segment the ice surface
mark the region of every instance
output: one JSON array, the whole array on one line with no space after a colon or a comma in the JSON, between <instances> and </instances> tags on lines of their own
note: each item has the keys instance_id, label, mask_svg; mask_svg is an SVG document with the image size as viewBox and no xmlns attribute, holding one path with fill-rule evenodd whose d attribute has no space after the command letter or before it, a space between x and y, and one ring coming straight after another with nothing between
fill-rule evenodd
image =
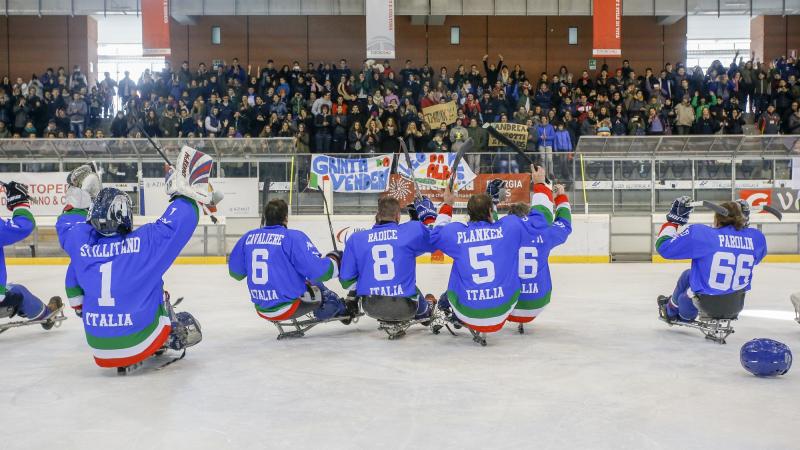
<instances>
[{"instance_id":1,"label":"ice surface","mask_svg":"<svg viewBox=\"0 0 800 450\"><path fill-rule=\"evenodd\" d=\"M489 347L478 347L463 330L455 337L415 327L401 340L389 341L370 318L349 327L336 323L316 327L303 339L276 341L276 329L255 315L243 284L232 281L223 266L175 266L165 278L173 297L187 297L179 309L191 311L203 325L204 339L181 361L160 371L147 370L128 377L117 377L114 371L94 366L79 322L71 313L61 328L46 332L37 326L14 329L0 335L0 416L2 449L147 449L354 448L683 449L800 449L800 366L780 379L758 379L743 371L738 360L739 346L753 337L771 337L787 343L800 356L800 326L791 320L789 294L800 289L800 264L759 265L746 306L757 313L741 317L727 345L711 344L696 330L672 328L657 320L656 295L670 292L683 264L553 265L555 290L551 306L520 336L511 326L488 337ZM9 280L24 284L43 298L62 292L64 267L11 266ZM448 266L421 265L418 269L422 291L440 293L445 285Z\"/></svg>"}]
</instances>

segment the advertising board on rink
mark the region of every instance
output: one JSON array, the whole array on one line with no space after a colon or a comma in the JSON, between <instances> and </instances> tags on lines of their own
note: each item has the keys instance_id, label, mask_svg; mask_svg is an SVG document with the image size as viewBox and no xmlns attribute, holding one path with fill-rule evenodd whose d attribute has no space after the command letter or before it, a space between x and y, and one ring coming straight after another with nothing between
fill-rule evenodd
<instances>
[{"instance_id":1,"label":"advertising board on rink","mask_svg":"<svg viewBox=\"0 0 800 450\"><path fill-rule=\"evenodd\" d=\"M258 207L259 201L258 178L212 178L210 181L216 191L223 193L225 199L219 204L217 215L225 217L239 218L260 217L260 212ZM166 210L170 198L165 194L165 182L163 178L143 178L143 189L140 210L140 215L159 216Z\"/></svg>"},{"instance_id":2,"label":"advertising board on rink","mask_svg":"<svg viewBox=\"0 0 800 450\"><path fill-rule=\"evenodd\" d=\"M14 173L0 173L0 181L5 182L16 181L27 185L31 199L31 210L34 215L47 216L59 216L66 205L66 193L68 186L66 182L68 174L68 172L17 172ZM6 200L3 194L0 204L5 209ZM0 187L0 191L4 192L4 189Z\"/></svg>"},{"instance_id":3,"label":"advertising board on rink","mask_svg":"<svg viewBox=\"0 0 800 450\"><path fill-rule=\"evenodd\" d=\"M455 162L456 153L415 153L410 155L412 170L410 171L405 158L398 159L397 173L405 177L410 179L412 173L418 184L442 189L447 185L454 169L452 167ZM462 159L456 169L456 180L453 188L458 189L469 184L474 180L476 176L465 159Z\"/></svg>"}]
</instances>

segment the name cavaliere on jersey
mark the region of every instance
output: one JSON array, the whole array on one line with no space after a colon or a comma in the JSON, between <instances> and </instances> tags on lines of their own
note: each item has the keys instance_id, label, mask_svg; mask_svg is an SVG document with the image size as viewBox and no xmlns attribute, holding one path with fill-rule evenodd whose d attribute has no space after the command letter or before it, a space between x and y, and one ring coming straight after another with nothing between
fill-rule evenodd
<instances>
[{"instance_id":1,"label":"name cavaliere on jersey","mask_svg":"<svg viewBox=\"0 0 800 450\"><path fill-rule=\"evenodd\" d=\"M80 253L81 257L100 258L110 257L124 254L139 253L140 251L141 242L139 237L130 237L120 241L93 245L85 244L81 246Z\"/></svg>"},{"instance_id":2,"label":"name cavaliere on jersey","mask_svg":"<svg viewBox=\"0 0 800 450\"><path fill-rule=\"evenodd\" d=\"M473 229L468 232L457 232L457 244L465 244L475 242L500 239L503 239L503 232L502 228L484 228L482 229Z\"/></svg>"}]
</instances>

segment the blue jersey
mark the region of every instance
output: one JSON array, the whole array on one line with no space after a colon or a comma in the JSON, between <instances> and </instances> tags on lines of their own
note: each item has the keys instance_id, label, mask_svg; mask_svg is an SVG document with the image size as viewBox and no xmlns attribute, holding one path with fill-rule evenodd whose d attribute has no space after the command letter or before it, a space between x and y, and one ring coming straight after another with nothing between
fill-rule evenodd
<instances>
[{"instance_id":1,"label":"blue jersey","mask_svg":"<svg viewBox=\"0 0 800 450\"><path fill-rule=\"evenodd\" d=\"M419 221L411 221L401 224L393 222L374 225L371 229L356 232L347 240L340 272L340 277L343 287L348 288L357 282L356 293L361 296L374 295L401 297L416 297L416 257L428 252L432 251L429 228Z\"/></svg>"},{"instance_id":2,"label":"blue jersey","mask_svg":"<svg viewBox=\"0 0 800 450\"><path fill-rule=\"evenodd\" d=\"M302 231L288 229L280 224L252 230L242 236L236 244L231 253L228 265L230 275L238 280L246 278L251 299L260 315L270 318L279 317L307 291L306 281L318 283L326 281L335 276L336 267L331 259L323 257L307 236Z\"/></svg>"},{"instance_id":3,"label":"blue jersey","mask_svg":"<svg viewBox=\"0 0 800 450\"><path fill-rule=\"evenodd\" d=\"M519 267L517 255L522 244L536 238L549 225L543 214L533 208L527 217L506 216L493 223L484 222L454 223L435 227L431 233L431 243L454 260L448 284L448 298L459 319L476 329L487 331L495 331L500 328L517 301L520 289Z\"/></svg>"},{"instance_id":4,"label":"blue jersey","mask_svg":"<svg viewBox=\"0 0 800 450\"><path fill-rule=\"evenodd\" d=\"M753 267L761 262L768 251L764 235L757 229L748 227L738 231L732 226L714 228L700 224L690 225L677 234L677 225L668 223L663 226L656 244L658 254L667 259L692 259L691 268L690 286L693 292L711 295L720 295L742 290L749 290Z\"/></svg>"},{"instance_id":5,"label":"blue jersey","mask_svg":"<svg viewBox=\"0 0 800 450\"><path fill-rule=\"evenodd\" d=\"M520 302L542 298L551 292L552 286L548 259L552 249L564 243L571 233L571 215L568 208L557 207L555 220L551 226L541 231L539 235L523 243L519 250L519 275L521 282Z\"/></svg>"},{"instance_id":6,"label":"blue jersey","mask_svg":"<svg viewBox=\"0 0 800 450\"><path fill-rule=\"evenodd\" d=\"M7 272L5 263L4 246L13 244L24 239L29 236L35 227L35 220L29 209L22 206L15 208L11 219L5 220L0 220L0 301L4 297L7 290Z\"/></svg>"},{"instance_id":7,"label":"blue jersey","mask_svg":"<svg viewBox=\"0 0 800 450\"><path fill-rule=\"evenodd\" d=\"M180 196L170 204L165 212L156 222L144 225L126 235L102 236L85 220L86 210L70 210L58 218L56 228L62 247L71 259L66 278L68 296L72 300L77 297L82 297L84 327L88 342L93 349L96 362L103 367L116 367L140 360L157 350L152 348L165 340L169 333L171 323L164 306L163 275L171 266L191 237L199 220L199 212L196 202ZM71 301L73 307L79 302Z\"/></svg>"}]
</instances>

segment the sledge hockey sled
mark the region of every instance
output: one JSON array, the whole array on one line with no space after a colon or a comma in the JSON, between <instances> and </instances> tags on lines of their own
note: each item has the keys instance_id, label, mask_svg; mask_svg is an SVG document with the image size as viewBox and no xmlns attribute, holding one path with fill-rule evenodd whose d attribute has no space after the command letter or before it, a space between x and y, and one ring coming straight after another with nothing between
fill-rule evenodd
<instances>
[{"instance_id":1,"label":"sledge hockey sled","mask_svg":"<svg viewBox=\"0 0 800 450\"><path fill-rule=\"evenodd\" d=\"M793 304L795 311L796 314L795 319L799 324L800 322L800 292L791 295L791 300Z\"/></svg>"},{"instance_id":2,"label":"sledge hockey sled","mask_svg":"<svg viewBox=\"0 0 800 450\"><path fill-rule=\"evenodd\" d=\"M438 302L436 308L436 309L440 311L440 316L438 321L432 327L434 334L438 334L440 329L444 327L449 331L451 335L456 336L456 333L450 327L452 324L454 329L466 328L470 333L474 342L482 346L487 346L486 333L477 331L471 328L460 320L457 317L451 310L439 310Z\"/></svg>"},{"instance_id":3,"label":"sledge hockey sled","mask_svg":"<svg viewBox=\"0 0 800 450\"><path fill-rule=\"evenodd\" d=\"M722 344L726 344L726 338L735 332L731 322L738 319L738 315L743 309L745 297L745 291L738 291L732 293L718 296L697 294L692 298L693 304L698 310L698 315L696 319L691 321L685 321L678 319L669 319L665 314L665 309L659 306L659 319L672 326L674 325L698 329L705 335L706 339Z\"/></svg>"},{"instance_id":4,"label":"sledge hockey sled","mask_svg":"<svg viewBox=\"0 0 800 450\"><path fill-rule=\"evenodd\" d=\"M414 325L419 324L430 328L434 334L438 334L440 327L435 328L435 324L440 324L442 315L440 311L435 305L431 305L431 316L421 319L415 319L418 303L412 299L407 297L379 296L362 296L361 305L365 313L379 322L379 329L387 333L389 340L394 340L405 335L407 329Z\"/></svg>"},{"instance_id":5,"label":"sledge hockey sled","mask_svg":"<svg viewBox=\"0 0 800 450\"><path fill-rule=\"evenodd\" d=\"M277 339L281 340L286 338L303 337L307 331L320 324L338 321L348 324L357 322L359 317L363 316L362 312L356 312L342 316L332 317L328 319L321 320L314 317L313 312L321 306L322 303L318 295L311 301L301 300L297 309L288 319L280 320L267 320L277 327L279 332Z\"/></svg>"},{"instance_id":6,"label":"sledge hockey sled","mask_svg":"<svg viewBox=\"0 0 800 450\"><path fill-rule=\"evenodd\" d=\"M34 320L21 320L0 324L0 334L12 328L21 327L31 325L41 325L50 322L53 324L52 328L57 328L61 326L61 322L67 319L63 312L63 306L46 318ZM2 315L1 317L10 317L7 315Z\"/></svg>"},{"instance_id":7,"label":"sledge hockey sled","mask_svg":"<svg viewBox=\"0 0 800 450\"><path fill-rule=\"evenodd\" d=\"M170 302L169 294L165 292L165 304L172 326L170 334L163 346L150 357L137 363L127 366L117 367L117 374L123 376L136 372L140 369L148 362L162 355L169 350L181 352L179 356L174 357L168 361L156 366L156 370L160 370L184 358L186 354L186 349L199 343L202 339L201 325L189 312L175 312L174 307L178 305L183 301L183 297L177 299L174 305Z\"/></svg>"}]
</instances>

